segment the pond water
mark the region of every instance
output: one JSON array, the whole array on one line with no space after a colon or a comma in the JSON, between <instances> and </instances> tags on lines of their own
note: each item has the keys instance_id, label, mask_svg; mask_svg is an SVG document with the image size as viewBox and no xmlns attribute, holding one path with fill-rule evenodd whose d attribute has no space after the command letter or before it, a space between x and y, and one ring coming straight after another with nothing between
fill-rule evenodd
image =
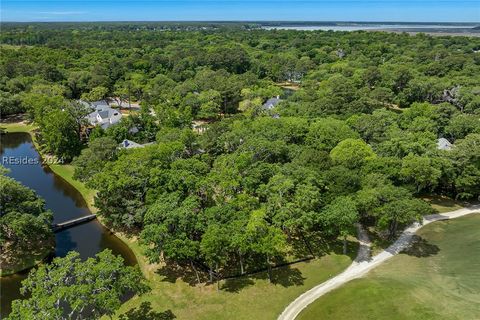
<instances>
[{"instance_id":1,"label":"pond water","mask_svg":"<svg viewBox=\"0 0 480 320\"><path fill-rule=\"evenodd\" d=\"M8 175L37 192L46 202L46 208L51 210L54 214L55 223L90 214L89 210L81 194L67 182L55 174L46 166L42 166L39 154L35 149L29 133L10 133L1 135L0 156L2 160L2 165L10 170ZM97 221L93 221L65 230L55 234L56 242L55 256L62 257L72 250L79 252L82 258L92 257L97 253L107 248L114 253L123 257L127 265L135 265L136 261L134 254L125 244ZM11 310L11 302L16 299L21 298L20 291L21 281L27 276L28 270L14 275L0 278L0 299L1 303L0 318L4 318ZM39 161L31 161L32 164L16 164L10 159L35 159Z\"/></svg>"}]
</instances>

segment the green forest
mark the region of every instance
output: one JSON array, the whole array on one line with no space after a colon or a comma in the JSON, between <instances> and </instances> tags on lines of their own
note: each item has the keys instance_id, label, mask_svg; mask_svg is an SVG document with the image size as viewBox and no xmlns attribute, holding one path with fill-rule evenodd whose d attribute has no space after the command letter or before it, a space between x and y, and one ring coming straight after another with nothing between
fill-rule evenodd
<instances>
[{"instance_id":1,"label":"green forest","mask_svg":"<svg viewBox=\"0 0 480 320\"><path fill-rule=\"evenodd\" d=\"M295 250L299 245L307 248L308 255L317 255L320 242L339 239L347 250L347 238L355 235L356 222L373 229L378 236L390 242L406 226L435 211L423 198L431 195L459 200L478 200L480 196L480 38L416 35L402 33L263 30L252 25L123 23L56 24L2 24L0 66L0 113L3 118L22 113L39 128L34 134L43 151L75 165L74 177L96 191L94 203L103 222L111 229L137 238L149 263L165 262L194 270L198 284L264 269L302 257ZM125 101L122 121L105 129L97 126L86 133L88 109L80 101ZM46 219L40 201L29 196L29 206L17 206L14 213L2 207L2 230L7 218L23 220L36 200L35 219ZM140 148L117 148L126 139L145 145ZM26 304L17 303L12 317L20 319ZM265 103L277 97L275 107ZM140 277L132 271L124 277ZM47 268L33 274L38 278Z\"/></svg>"}]
</instances>

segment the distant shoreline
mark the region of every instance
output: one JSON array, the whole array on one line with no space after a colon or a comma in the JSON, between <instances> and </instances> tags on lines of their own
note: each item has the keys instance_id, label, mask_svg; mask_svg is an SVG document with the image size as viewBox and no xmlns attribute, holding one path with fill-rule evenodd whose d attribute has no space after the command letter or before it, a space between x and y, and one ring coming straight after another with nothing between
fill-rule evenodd
<instances>
[{"instance_id":1,"label":"distant shoreline","mask_svg":"<svg viewBox=\"0 0 480 320\"><path fill-rule=\"evenodd\" d=\"M310 24L306 22L298 23L291 22L279 23L270 22L262 24L262 28L268 30L288 30L311 31L319 30L326 31L379 31L399 33L405 32L410 34L425 33L435 35L453 35L480 36L480 23L430 23L390 22L373 22L369 23L365 22L356 22L316 23L314 22Z\"/></svg>"},{"instance_id":2,"label":"distant shoreline","mask_svg":"<svg viewBox=\"0 0 480 320\"><path fill-rule=\"evenodd\" d=\"M272 30L323 31L340 31L347 32L356 31L404 33L413 34L422 33L437 36L469 36L480 37L480 22L395 22L389 21L385 22L343 21L108 21L86 22L82 21L76 22L16 22L2 21L0 23L6 30L20 26L38 26L39 28L50 27L75 28L79 26L92 26L96 25L104 27L110 27L122 25L133 25L139 28L149 30L188 30L228 28L239 28L249 30Z\"/></svg>"}]
</instances>

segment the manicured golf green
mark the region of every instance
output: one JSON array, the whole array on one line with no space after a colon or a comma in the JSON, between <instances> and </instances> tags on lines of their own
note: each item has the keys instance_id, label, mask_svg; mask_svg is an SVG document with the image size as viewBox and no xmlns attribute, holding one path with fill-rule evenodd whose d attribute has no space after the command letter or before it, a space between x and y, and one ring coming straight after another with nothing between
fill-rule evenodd
<instances>
[{"instance_id":1,"label":"manicured golf green","mask_svg":"<svg viewBox=\"0 0 480 320\"><path fill-rule=\"evenodd\" d=\"M418 231L419 241L412 249L393 258L370 273L367 277L355 280L317 300L299 315L298 320L333 319L337 320L348 319L376 319L403 320L442 319L455 320L480 319L480 214L476 213L459 219L434 223Z\"/></svg>"}]
</instances>

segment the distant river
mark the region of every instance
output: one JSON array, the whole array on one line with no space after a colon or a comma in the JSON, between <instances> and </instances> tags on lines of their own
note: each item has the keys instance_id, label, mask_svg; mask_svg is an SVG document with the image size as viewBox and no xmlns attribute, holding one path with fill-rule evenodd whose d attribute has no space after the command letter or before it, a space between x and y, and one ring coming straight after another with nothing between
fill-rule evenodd
<instances>
[{"instance_id":1,"label":"distant river","mask_svg":"<svg viewBox=\"0 0 480 320\"><path fill-rule=\"evenodd\" d=\"M2 161L3 165L11 171L8 175L37 192L46 202L46 207L54 213L54 222L57 223L81 216L91 214L81 194L67 182L53 173L47 166L42 166L40 161L35 161L39 164L10 165L6 162ZM82 258L92 257L97 253L107 248L111 249L113 253L123 257L127 265L136 265L136 260L134 254L125 244L97 221L91 222L74 227L55 234L56 238L55 256L62 257L72 250L78 251ZM26 133L9 133L1 136L0 151L0 156L2 160L7 157L14 157L39 159L40 157L33 144L30 135ZM1 303L0 318L7 316L11 310L11 300L21 298L19 290L23 279L27 276L28 271L9 276L0 278L0 299Z\"/></svg>"}]
</instances>

